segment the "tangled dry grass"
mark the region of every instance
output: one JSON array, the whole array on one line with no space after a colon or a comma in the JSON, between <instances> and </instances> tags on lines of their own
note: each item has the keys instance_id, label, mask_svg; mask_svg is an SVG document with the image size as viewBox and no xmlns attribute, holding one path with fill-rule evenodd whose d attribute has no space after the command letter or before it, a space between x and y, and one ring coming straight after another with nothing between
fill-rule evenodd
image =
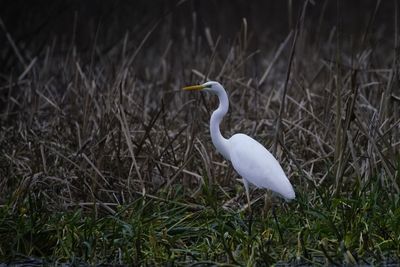
<instances>
[{"instance_id":1,"label":"tangled dry grass","mask_svg":"<svg viewBox=\"0 0 400 267\"><path fill-rule=\"evenodd\" d=\"M314 191L309 187L330 186L333 192L341 193L351 190L353 183L367 184L371 178L378 175L390 194L398 194L399 117L398 88L398 63L392 51L373 50L369 48L348 54L337 50L334 42L327 40L321 48L297 43L290 80L285 83L292 33L272 52L246 51L246 33L242 33L232 44L226 44L209 36L208 44L197 38L194 44L185 38L181 44L167 43L164 51L154 54L159 47L146 50L129 48L129 38L118 44L107 54L102 54L94 46L90 60L84 60L72 46L66 54L57 54L55 45L47 48L43 54L35 56L18 77L10 76L2 87L4 105L2 111L2 177L2 203L12 194L16 203L29 191L41 192L51 207L63 208L89 202L98 202L110 206L131 201L140 193L155 194L162 188L167 188L174 184L182 184L188 194L196 191L204 176L225 187L231 187L236 183L235 175L215 152L210 143L208 132L208 118L216 102L208 97L181 93L180 88L186 84L201 82L208 78L221 81L229 91L231 104L230 113L224 121L223 131L227 137L237 132L250 134L268 147L276 148L275 152L298 191ZM281 126L276 133L277 121L281 121ZM202 49L194 49L198 41ZM283 98L285 104L280 111Z\"/></svg>"},{"instance_id":2,"label":"tangled dry grass","mask_svg":"<svg viewBox=\"0 0 400 267\"><path fill-rule=\"evenodd\" d=\"M149 31L138 43L132 42L129 35L106 51L94 43L89 52L78 51L74 45L63 44L56 39L38 54L23 52L31 55L28 61L21 59L22 73L2 74L1 90L0 181L0 205L8 212L25 215L31 209L50 212L73 211L82 208L85 214L95 211L96 217L117 214L121 206L128 205L143 197L164 202L177 202L188 209L205 209L206 205L195 200L203 194L205 185L217 185L218 193L214 198L216 205L235 210L240 210L244 194L235 172L215 151L211 144L208 129L208 120L217 100L204 95L187 94L179 89L184 85L202 82L207 79L218 80L227 88L230 98L230 110L222 125L222 132L226 137L238 132L249 134L271 149L280 161L301 200L311 204L337 197L356 196L370 192L380 192L399 206L400 127L399 54L391 42L378 42L379 36L365 32L364 39L354 42L341 36L334 30L325 38L311 43L307 30L301 23L271 49L250 49L251 31L244 19L242 28L233 41L224 40L205 28L203 37L182 31L179 41L168 40L168 33L157 37L164 41L146 45L153 32ZM393 38L397 49L399 43L397 34ZM400 237L393 236L397 245Z\"/></svg>"}]
</instances>

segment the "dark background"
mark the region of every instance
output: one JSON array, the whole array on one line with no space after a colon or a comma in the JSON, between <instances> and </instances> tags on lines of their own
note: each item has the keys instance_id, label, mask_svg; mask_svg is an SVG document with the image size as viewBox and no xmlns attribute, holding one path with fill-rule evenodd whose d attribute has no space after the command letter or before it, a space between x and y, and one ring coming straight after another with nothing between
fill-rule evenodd
<instances>
[{"instance_id":1,"label":"dark background","mask_svg":"<svg viewBox=\"0 0 400 267\"><path fill-rule=\"evenodd\" d=\"M78 0L64 1L16 1L0 1L0 17L2 21L0 32L1 51L0 56L1 72L3 76L18 67L18 62L10 42L11 38L28 63L30 58L41 53L47 45L56 42L57 48L61 53L73 43L80 52L89 51L94 44L104 51L108 51L128 33L133 46L137 46L148 32L153 29L146 46L150 47L154 43L163 43L166 35L177 45L184 34L188 36L194 33L198 36L204 35L204 30L207 26L214 37L218 36L228 40L233 38L240 30L243 18L247 19L252 49L264 48L268 49L268 45L282 39L294 26L304 1L297 0L273 1L217 0L202 1L198 0L179 1L175 0L131 1L82 1ZM306 12L305 24L310 41L328 36L334 27L338 28L344 39L360 39L365 32L379 33L380 42L393 43L395 20L396 0L375 1L371 0L322 0L310 2Z\"/></svg>"}]
</instances>

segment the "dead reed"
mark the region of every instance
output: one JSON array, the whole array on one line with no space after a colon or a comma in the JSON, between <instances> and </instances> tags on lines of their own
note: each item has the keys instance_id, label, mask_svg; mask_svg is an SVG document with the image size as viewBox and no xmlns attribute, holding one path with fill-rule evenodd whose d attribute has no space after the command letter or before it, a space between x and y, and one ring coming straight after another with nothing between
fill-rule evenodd
<instances>
[{"instance_id":1,"label":"dead reed","mask_svg":"<svg viewBox=\"0 0 400 267\"><path fill-rule=\"evenodd\" d=\"M379 38L366 30L364 39L355 43L339 34L340 28L334 28L326 37L312 43L301 16L297 26L272 49L250 49L251 30L245 21L235 40L225 40L205 27L203 38L195 32L182 32L178 43L164 35L157 37L166 41L148 45L154 29L143 35L140 42L134 43L129 35L106 51L95 43L90 51L85 53L56 40L26 60L21 57L17 45L13 50L24 70L13 75L2 74L1 91L0 178L0 259L11 259L20 254L47 258L53 261L84 261L94 263L131 263L154 264L168 261L183 264L204 261L237 264L272 264L281 261L321 264L377 262L399 256L400 246L399 170L400 160L400 133L398 35L393 36L393 42L375 46L368 45ZM212 147L208 131L208 120L216 102L207 96L187 94L179 89L184 85L201 82L207 79L218 80L229 90L231 108L222 126L225 137L237 132L249 134L268 147L272 147L295 188L298 200L288 204L276 202L276 209L263 205L263 190L253 193L254 207L258 212L252 216L240 211L245 199L239 177ZM15 45L10 34L9 45Z\"/></svg>"}]
</instances>

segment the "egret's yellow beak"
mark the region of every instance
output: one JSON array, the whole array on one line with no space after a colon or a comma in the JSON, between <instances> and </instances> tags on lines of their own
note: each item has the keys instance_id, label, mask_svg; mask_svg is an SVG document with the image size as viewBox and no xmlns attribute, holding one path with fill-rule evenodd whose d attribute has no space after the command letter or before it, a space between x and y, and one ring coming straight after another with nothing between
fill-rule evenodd
<instances>
[{"instance_id":1,"label":"egret's yellow beak","mask_svg":"<svg viewBox=\"0 0 400 267\"><path fill-rule=\"evenodd\" d=\"M194 85L192 86L187 86L182 88L182 90L190 91L197 90L195 91L200 90L201 90L207 87L203 85Z\"/></svg>"}]
</instances>

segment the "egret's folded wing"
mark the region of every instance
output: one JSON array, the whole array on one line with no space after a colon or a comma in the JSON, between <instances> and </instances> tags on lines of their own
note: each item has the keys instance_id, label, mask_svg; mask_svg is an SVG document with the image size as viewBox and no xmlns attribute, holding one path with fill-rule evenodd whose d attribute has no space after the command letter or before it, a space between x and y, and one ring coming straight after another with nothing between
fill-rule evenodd
<instances>
[{"instance_id":1,"label":"egret's folded wing","mask_svg":"<svg viewBox=\"0 0 400 267\"><path fill-rule=\"evenodd\" d=\"M255 140L248 136L243 134L236 134L229 139L230 145L230 159L235 170L245 179L256 186L262 188L268 188L280 194L286 198L293 199L295 196L292 186L275 157L263 146Z\"/></svg>"}]
</instances>

